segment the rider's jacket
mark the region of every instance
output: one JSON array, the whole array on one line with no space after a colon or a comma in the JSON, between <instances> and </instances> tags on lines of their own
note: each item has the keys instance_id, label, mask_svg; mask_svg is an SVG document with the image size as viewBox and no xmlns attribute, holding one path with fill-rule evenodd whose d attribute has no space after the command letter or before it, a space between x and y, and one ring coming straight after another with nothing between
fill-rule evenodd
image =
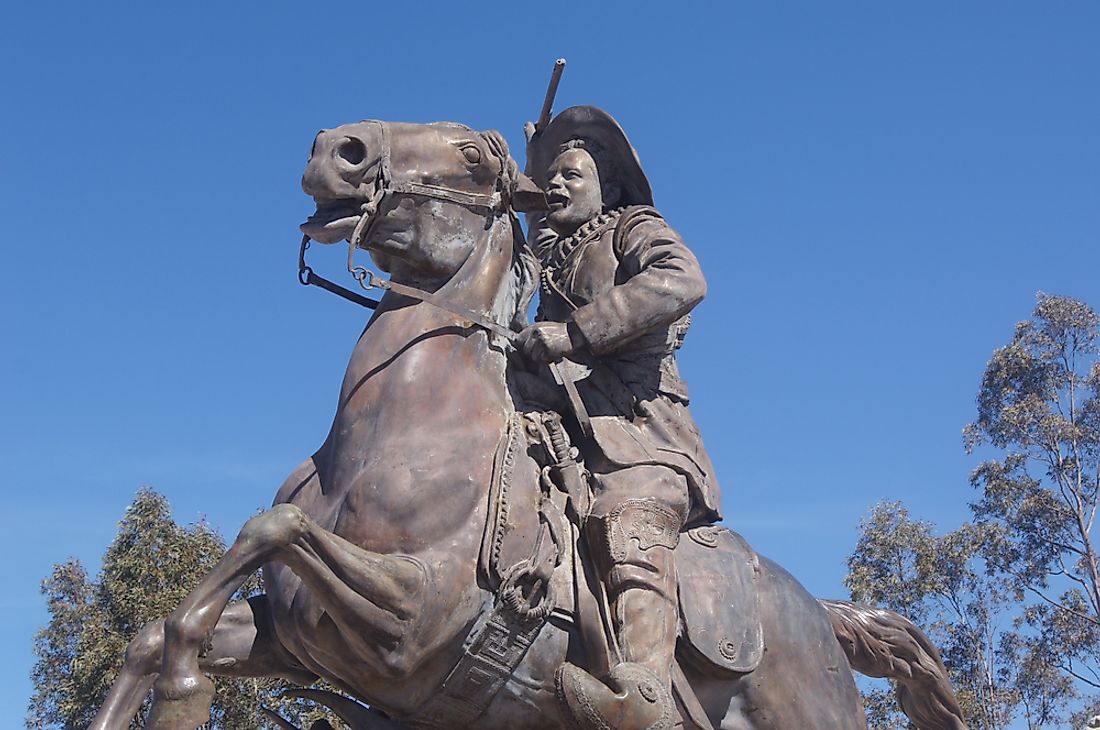
<instances>
[{"instance_id":1,"label":"rider's jacket","mask_svg":"<svg viewBox=\"0 0 1100 730\"><path fill-rule=\"evenodd\" d=\"M687 526L719 520L719 490L711 462L689 409L687 388L679 373L674 353L682 344L690 323L690 310L703 299L707 287L696 258L655 209L645 206L633 206L601 214L564 239L557 237L549 227L536 225L532 239L542 267L538 321L573 322L587 340L588 349L570 356L592 372L577 384L592 421L594 442L606 470L644 464L658 464L672 468L687 478L691 502Z\"/></svg>"}]
</instances>

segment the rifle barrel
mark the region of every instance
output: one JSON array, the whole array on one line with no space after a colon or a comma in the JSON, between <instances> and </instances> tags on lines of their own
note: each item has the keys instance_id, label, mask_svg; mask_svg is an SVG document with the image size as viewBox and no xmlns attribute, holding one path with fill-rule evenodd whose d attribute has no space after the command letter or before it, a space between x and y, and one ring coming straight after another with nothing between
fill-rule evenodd
<instances>
[{"instance_id":1,"label":"rifle barrel","mask_svg":"<svg viewBox=\"0 0 1100 730\"><path fill-rule=\"evenodd\" d=\"M541 112L536 127L536 131L540 131L547 126L551 117L553 104L566 62L565 58L559 58L555 62L550 81L546 94Z\"/></svg>"}]
</instances>

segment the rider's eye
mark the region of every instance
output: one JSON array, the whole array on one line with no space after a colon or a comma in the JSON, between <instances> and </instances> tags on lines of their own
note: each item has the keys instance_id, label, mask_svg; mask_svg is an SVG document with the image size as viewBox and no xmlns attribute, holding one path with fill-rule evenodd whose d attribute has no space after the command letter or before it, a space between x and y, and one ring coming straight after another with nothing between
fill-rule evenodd
<instances>
[{"instance_id":1,"label":"rider's eye","mask_svg":"<svg viewBox=\"0 0 1100 730\"><path fill-rule=\"evenodd\" d=\"M472 144L462 147L461 151L466 161L471 164L477 164L481 162L481 153L479 148L475 145Z\"/></svg>"},{"instance_id":2,"label":"rider's eye","mask_svg":"<svg viewBox=\"0 0 1100 730\"><path fill-rule=\"evenodd\" d=\"M365 145L361 140L351 137L346 137L338 143L337 153L342 159L352 165L359 165L365 160L367 152Z\"/></svg>"}]
</instances>

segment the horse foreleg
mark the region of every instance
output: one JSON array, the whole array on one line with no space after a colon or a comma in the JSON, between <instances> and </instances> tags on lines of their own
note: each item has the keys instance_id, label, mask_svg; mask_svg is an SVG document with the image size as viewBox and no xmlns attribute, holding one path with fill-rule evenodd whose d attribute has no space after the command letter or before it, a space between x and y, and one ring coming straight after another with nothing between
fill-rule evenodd
<instances>
[{"instance_id":1,"label":"horse foreleg","mask_svg":"<svg viewBox=\"0 0 1100 730\"><path fill-rule=\"evenodd\" d=\"M216 625L211 640L211 648L200 660L200 669L214 674L233 676L278 676L306 686L317 678L289 655L275 637L266 596L260 595L228 606ZM127 727L140 708L155 680L162 661L164 638L164 621L160 620L144 626L128 645L123 665L89 730L110 730Z\"/></svg>"},{"instance_id":2,"label":"horse foreleg","mask_svg":"<svg viewBox=\"0 0 1100 730\"><path fill-rule=\"evenodd\" d=\"M324 530L307 520L308 531L286 549L280 557L321 601L329 618L335 623L350 650L369 664L376 673L391 676L401 675L406 669L405 656L400 650L401 641L407 634L409 625L418 614L418 602L425 577L425 570L409 557L380 555L366 551L336 535Z\"/></svg>"},{"instance_id":3,"label":"horse foreleg","mask_svg":"<svg viewBox=\"0 0 1100 730\"><path fill-rule=\"evenodd\" d=\"M127 646L123 663L104 701L88 730L121 730L128 727L131 719L135 716L153 684L160 661L163 642L163 620L158 620L143 627Z\"/></svg>"},{"instance_id":4,"label":"horse foreleg","mask_svg":"<svg viewBox=\"0 0 1100 730\"><path fill-rule=\"evenodd\" d=\"M359 640L369 642L370 637L392 640L400 634L401 612L394 609L406 605L411 587L422 584L423 574L420 568L409 560L370 553L323 530L294 505L281 504L248 521L224 557L165 621L163 655L160 674L154 684L154 704L148 727L152 730L192 728L208 719L213 688L198 662L225 606L242 582L267 561L287 564L307 586L316 592L334 619L367 635Z\"/></svg>"}]
</instances>

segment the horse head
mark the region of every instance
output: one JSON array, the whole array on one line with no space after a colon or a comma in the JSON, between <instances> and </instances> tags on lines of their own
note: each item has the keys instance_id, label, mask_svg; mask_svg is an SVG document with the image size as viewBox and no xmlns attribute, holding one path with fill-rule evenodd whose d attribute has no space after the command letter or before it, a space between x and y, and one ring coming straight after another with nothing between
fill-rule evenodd
<instances>
[{"instance_id":1,"label":"horse head","mask_svg":"<svg viewBox=\"0 0 1100 730\"><path fill-rule=\"evenodd\" d=\"M366 249L377 266L398 281L434 291L447 287L469 300L469 289L480 290L490 300L487 309L502 310L500 300L506 298L508 313L500 312L505 323L523 318L534 287L534 266L515 218L517 191L533 190L533 184L520 173L503 137L496 131L479 132L455 123L411 124L368 120L319 132L302 179L303 190L315 199L317 210L300 229L319 243L349 242L352 247ZM510 296L498 297L500 283L509 283Z\"/></svg>"}]
</instances>

